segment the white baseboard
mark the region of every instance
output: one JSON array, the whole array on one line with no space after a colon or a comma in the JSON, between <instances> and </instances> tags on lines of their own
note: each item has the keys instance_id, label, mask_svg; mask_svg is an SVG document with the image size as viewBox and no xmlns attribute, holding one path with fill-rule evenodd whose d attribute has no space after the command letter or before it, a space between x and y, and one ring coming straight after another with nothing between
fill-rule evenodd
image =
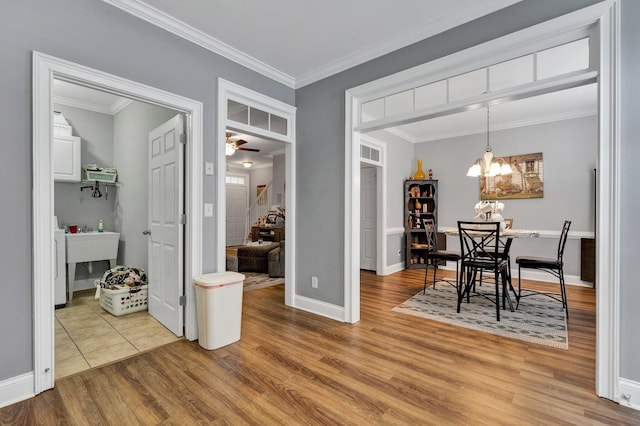
<instances>
[{"instance_id":1,"label":"white baseboard","mask_svg":"<svg viewBox=\"0 0 640 426\"><path fill-rule=\"evenodd\" d=\"M312 299L307 297L296 295L294 298L294 307L308 312L322 316L342 322L345 322L345 311L344 307Z\"/></svg>"},{"instance_id":2,"label":"white baseboard","mask_svg":"<svg viewBox=\"0 0 640 426\"><path fill-rule=\"evenodd\" d=\"M34 390L35 388L35 377L33 372L29 372L0 382L0 408L2 408L35 396Z\"/></svg>"},{"instance_id":3,"label":"white baseboard","mask_svg":"<svg viewBox=\"0 0 640 426\"><path fill-rule=\"evenodd\" d=\"M381 274L378 275L384 276L392 274L401 271L405 269L405 264L404 262L400 262L395 264L386 266L383 270Z\"/></svg>"},{"instance_id":4,"label":"white baseboard","mask_svg":"<svg viewBox=\"0 0 640 426\"><path fill-rule=\"evenodd\" d=\"M640 410L640 382L632 381L627 379L619 378L619 384L620 396L618 402L622 405L632 408L636 410Z\"/></svg>"}]
</instances>

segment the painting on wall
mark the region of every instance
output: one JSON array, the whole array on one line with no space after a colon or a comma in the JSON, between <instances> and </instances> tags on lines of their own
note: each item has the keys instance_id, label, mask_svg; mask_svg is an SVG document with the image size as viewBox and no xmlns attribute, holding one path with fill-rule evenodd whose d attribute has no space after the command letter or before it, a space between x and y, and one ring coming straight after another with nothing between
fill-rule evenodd
<instances>
[{"instance_id":1,"label":"painting on wall","mask_svg":"<svg viewBox=\"0 0 640 426\"><path fill-rule=\"evenodd\" d=\"M513 172L511 175L505 175L489 177L480 177L480 200L487 200L523 199L538 198L543 198L544 193L543 188L543 155L541 152L529 154L500 157L498 157L493 160L501 164L506 163L510 165Z\"/></svg>"}]
</instances>

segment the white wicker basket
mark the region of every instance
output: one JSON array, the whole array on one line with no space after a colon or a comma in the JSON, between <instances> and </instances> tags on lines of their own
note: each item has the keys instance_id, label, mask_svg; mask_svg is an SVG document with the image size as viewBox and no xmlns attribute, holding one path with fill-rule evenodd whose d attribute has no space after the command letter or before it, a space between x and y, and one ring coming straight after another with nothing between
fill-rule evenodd
<instances>
[{"instance_id":1,"label":"white wicker basket","mask_svg":"<svg viewBox=\"0 0 640 426\"><path fill-rule=\"evenodd\" d=\"M119 316L140 311L147 310L148 302L148 285L144 285L132 287L125 285L113 285L110 287L118 287L117 291L106 288L101 288L99 297L102 308L115 316Z\"/></svg>"}]
</instances>

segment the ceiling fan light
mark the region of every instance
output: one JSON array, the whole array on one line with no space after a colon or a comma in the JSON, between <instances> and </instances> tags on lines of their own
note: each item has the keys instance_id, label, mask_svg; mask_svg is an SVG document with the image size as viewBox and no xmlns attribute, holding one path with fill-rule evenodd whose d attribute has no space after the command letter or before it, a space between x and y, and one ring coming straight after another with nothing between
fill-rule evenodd
<instances>
[{"instance_id":1,"label":"ceiling fan light","mask_svg":"<svg viewBox=\"0 0 640 426\"><path fill-rule=\"evenodd\" d=\"M235 153L235 149L231 144L227 143L225 147L225 154L226 156L230 156L234 154Z\"/></svg>"}]
</instances>

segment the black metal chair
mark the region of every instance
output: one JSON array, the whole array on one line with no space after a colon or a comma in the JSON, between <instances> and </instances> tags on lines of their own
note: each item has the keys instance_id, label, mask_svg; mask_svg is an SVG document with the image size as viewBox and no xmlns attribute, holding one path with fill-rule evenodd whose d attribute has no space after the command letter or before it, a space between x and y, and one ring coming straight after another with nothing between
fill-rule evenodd
<instances>
[{"instance_id":1,"label":"black metal chair","mask_svg":"<svg viewBox=\"0 0 640 426\"><path fill-rule=\"evenodd\" d=\"M468 304L473 291L473 296L481 296L496 304L496 319L500 322L500 287L502 287L502 304L504 309L508 300L510 311L514 310L508 291L508 267L507 260L500 256L500 222L472 222L458 221L458 226L461 251L461 267L458 296L457 312L460 312L461 301L466 297ZM493 272L495 287L495 298L493 299L484 293L475 293L475 286L477 277L486 272Z\"/></svg>"},{"instance_id":2,"label":"black metal chair","mask_svg":"<svg viewBox=\"0 0 640 426\"><path fill-rule=\"evenodd\" d=\"M559 240L556 258L518 256L515 263L518 264L518 291L516 309L519 305L521 298L536 295L543 295L563 303L567 319L569 315L563 269L563 256L571 221L565 219ZM548 292L525 289L530 293L522 295L521 278L521 268L541 270L549 273L558 278L560 286L560 294L553 292Z\"/></svg>"},{"instance_id":3,"label":"black metal chair","mask_svg":"<svg viewBox=\"0 0 640 426\"><path fill-rule=\"evenodd\" d=\"M512 283L511 262L510 251L510 247L512 243L512 238L507 238L506 241L500 240L499 245L499 249L498 254L500 258L507 261L507 268L509 288L515 293ZM513 218L504 219L504 230L512 229L513 223ZM477 256L483 256L483 252L479 252ZM482 285L482 277L480 277L480 285Z\"/></svg>"},{"instance_id":4,"label":"black metal chair","mask_svg":"<svg viewBox=\"0 0 640 426\"><path fill-rule=\"evenodd\" d=\"M438 250L437 245L437 238L435 226L433 219L423 219L422 221L426 236L426 240L429 247L426 256L423 294L426 294L427 276L430 262L433 266L433 288L436 289L436 281L442 281L454 286L457 291L459 287L458 282L458 264L461 258L460 253L451 251ZM456 270L455 281L453 284L450 280L444 279L436 280L437 264L442 261L451 261L456 263Z\"/></svg>"}]
</instances>

